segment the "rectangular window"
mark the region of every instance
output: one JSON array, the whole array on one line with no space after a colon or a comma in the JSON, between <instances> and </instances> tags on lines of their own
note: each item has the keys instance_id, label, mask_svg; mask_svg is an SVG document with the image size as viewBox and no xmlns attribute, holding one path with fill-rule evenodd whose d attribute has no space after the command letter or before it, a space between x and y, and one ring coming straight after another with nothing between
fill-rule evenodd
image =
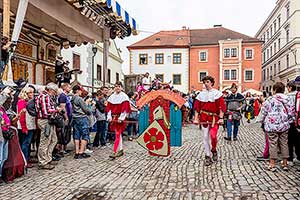
<instances>
[{"instance_id":1,"label":"rectangular window","mask_svg":"<svg viewBox=\"0 0 300 200\"><path fill-rule=\"evenodd\" d=\"M80 59L80 55L73 53L73 69L77 69L80 70L80 63L81 65Z\"/></svg>"},{"instance_id":2,"label":"rectangular window","mask_svg":"<svg viewBox=\"0 0 300 200\"><path fill-rule=\"evenodd\" d=\"M111 70L109 69L107 69L108 77L107 78L107 82L110 83L111 83Z\"/></svg>"},{"instance_id":3,"label":"rectangular window","mask_svg":"<svg viewBox=\"0 0 300 200\"><path fill-rule=\"evenodd\" d=\"M267 51L267 61L270 57L270 52L268 48Z\"/></svg>"},{"instance_id":4,"label":"rectangular window","mask_svg":"<svg viewBox=\"0 0 300 200\"><path fill-rule=\"evenodd\" d=\"M271 38L273 35L273 27L271 25L270 30Z\"/></svg>"},{"instance_id":5,"label":"rectangular window","mask_svg":"<svg viewBox=\"0 0 300 200\"><path fill-rule=\"evenodd\" d=\"M287 68L289 68L290 67L289 54L286 56L286 60Z\"/></svg>"},{"instance_id":6,"label":"rectangular window","mask_svg":"<svg viewBox=\"0 0 300 200\"><path fill-rule=\"evenodd\" d=\"M266 60L266 52L264 52L263 55L263 62L267 61Z\"/></svg>"},{"instance_id":7,"label":"rectangular window","mask_svg":"<svg viewBox=\"0 0 300 200\"><path fill-rule=\"evenodd\" d=\"M269 81L269 67L267 70L267 78Z\"/></svg>"},{"instance_id":8,"label":"rectangular window","mask_svg":"<svg viewBox=\"0 0 300 200\"><path fill-rule=\"evenodd\" d=\"M237 48L232 48L231 51L231 57L237 57Z\"/></svg>"},{"instance_id":9,"label":"rectangular window","mask_svg":"<svg viewBox=\"0 0 300 200\"><path fill-rule=\"evenodd\" d=\"M278 42L278 50L280 50L281 46L281 41L279 37Z\"/></svg>"},{"instance_id":10,"label":"rectangular window","mask_svg":"<svg viewBox=\"0 0 300 200\"><path fill-rule=\"evenodd\" d=\"M142 65L147 65L148 63L148 54L139 54L139 64Z\"/></svg>"},{"instance_id":11,"label":"rectangular window","mask_svg":"<svg viewBox=\"0 0 300 200\"><path fill-rule=\"evenodd\" d=\"M207 72L199 72L199 82L203 82L202 81L205 76L207 76Z\"/></svg>"},{"instance_id":12,"label":"rectangular window","mask_svg":"<svg viewBox=\"0 0 300 200\"><path fill-rule=\"evenodd\" d=\"M253 50L251 49L246 49L246 59L253 59Z\"/></svg>"},{"instance_id":13,"label":"rectangular window","mask_svg":"<svg viewBox=\"0 0 300 200\"><path fill-rule=\"evenodd\" d=\"M281 24L281 16L278 16L278 27L280 30Z\"/></svg>"},{"instance_id":14,"label":"rectangular window","mask_svg":"<svg viewBox=\"0 0 300 200\"><path fill-rule=\"evenodd\" d=\"M155 74L155 77L163 82L164 82L164 74Z\"/></svg>"},{"instance_id":15,"label":"rectangular window","mask_svg":"<svg viewBox=\"0 0 300 200\"><path fill-rule=\"evenodd\" d=\"M286 5L286 15L288 19L290 15L290 5L288 5L290 4Z\"/></svg>"},{"instance_id":16,"label":"rectangular window","mask_svg":"<svg viewBox=\"0 0 300 200\"><path fill-rule=\"evenodd\" d=\"M277 72L277 67L275 63L274 65L274 76L275 76Z\"/></svg>"},{"instance_id":17,"label":"rectangular window","mask_svg":"<svg viewBox=\"0 0 300 200\"><path fill-rule=\"evenodd\" d=\"M276 41L274 44L274 54L276 54L277 50Z\"/></svg>"},{"instance_id":18,"label":"rectangular window","mask_svg":"<svg viewBox=\"0 0 300 200\"><path fill-rule=\"evenodd\" d=\"M273 46L271 46L270 49L270 57L274 56L273 55Z\"/></svg>"},{"instance_id":19,"label":"rectangular window","mask_svg":"<svg viewBox=\"0 0 300 200\"><path fill-rule=\"evenodd\" d=\"M231 80L236 80L237 78L237 70L233 69L231 71Z\"/></svg>"},{"instance_id":20,"label":"rectangular window","mask_svg":"<svg viewBox=\"0 0 300 200\"><path fill-rule=\"evenodd\" d=\"M282 62L278 61L278 70L279 74L281 70L281 63Z\"/></svg>"},{"instance_id":21,"label":"rectangular window","mask_svg":"<svg viewBox=\"0 0 300 200\"><path fill-rule=\"evenodd\" d=\"M267 31L267 40L271 39L270 38L269 31Z\"/></svg>"},{"instance_id":22,"label":"rectangular window","mask_svg":"<svg viewBox=\"0 0 300 200\"><path fill-rule=\"evenodd\" d=\"M182 60L181 62L181 55L183 54L179 53L173 53L173 64L181 64Z\"/></svg>"},{"instance_id":23,"label":"rectangular window","mask_svg":"<svg viewBox=\"0 0 300 200\"><path fill-rule=\"evenodd\" d=\"M286 29L286 42L288 43L289 42L290 30L288 29Z\"/></svg>"},{"instance_id":24,"label":"rectangular window","mask_svg":"<svg viewBox=\"0 0 300 200\"><path fill-rule=\"evenodd\" d=\"M155 64L164 64L164 54L162 53L159 53L155 54Z\"/></svg>"},{"instance_id":25,"label":"rectangular window","mask_svg":"<svg viewBox=\"0 0 300 200\"><path fill-rule=\"evenodd\" d=\"M230 56L230 49L229 48L225 48L224 51L224 58L229 58Z\"/></svg>"},{"instance_id":26,"label":"rectangular window","mask_svg":"<svg viewBox=\"0 0 300 200\"><path fill-rule=\"evenodd\" d=\"M230 80L230 70L224 70L224 80Z\"/></svg>"},{"instance_id":27,"label":"rectangular window","mask_svg":"<svg viewBox=\"0 0 300 200\"><path fill-rule=\"evenodd\" d=\"M181 85L181 74L173 74L173 85Z\"/></svg>"},{"instance_id":28,"label":"rectangular window","mask_svg":"<svg viewBox=\"0 0 300 200\"><path fill-rule=\"evenodd\" d=\"M270 80L272 80L273 76L273 66L270 66Z\"/></svg>"},{"instance_id":29,"label":"rectangular window","mask_svg":"<svg viewBox=\"0 0 300 200\"><path fill-rule=\"evenodd\" d=\"M263 81L267 80L266 79L266 70L264 68L263 73Z\"/></svg>"},{"instance_id":30,"label":"rectangular window","mask_svg":"<svg viewBox=\"0 0 300 200\"><path fill-rule=\"evenodd\" d=\"M274 32L278 31L277 30L277 25L275 20L273 24L274 24Z\"/></svg>"},{"instance_id":31,"label":"rectangular window","mask_svg":"<svg viewBox=\"0 0 300 200\"><path fill-rule=\"evenodd\" d=\"M245 81L253 81L253 70L245 70Z\"/></svg>"},{"instance_id":32,"label":"rectangular window","mask_svg":"<svg viewBox=\"0 0 300 200\"><path fill-rule=\"evenodd\" d=\"M206 62L207 60L207 52L205 51L201 51L199 54L199 60L202 62Z\"/></svg>"},{"instance_id":33,"label":"rectangular window","mask_svg":"<svg viewBox=\"0 0 300 200\"><path fill-rule=\"evenodd\" d=\"M102 81L102 66L101 65L97 65L97 80Z\"/></svg>"},{"instance_id":34,"label":"rectangular window","mask_svg":"<svg viewBox=\"0 0 300 200\"><path fill-rule=\"evenodd\" d=\"M120 80L119 73L116 73L116 81L119 81Z\"/></svg>"}]
</instances>

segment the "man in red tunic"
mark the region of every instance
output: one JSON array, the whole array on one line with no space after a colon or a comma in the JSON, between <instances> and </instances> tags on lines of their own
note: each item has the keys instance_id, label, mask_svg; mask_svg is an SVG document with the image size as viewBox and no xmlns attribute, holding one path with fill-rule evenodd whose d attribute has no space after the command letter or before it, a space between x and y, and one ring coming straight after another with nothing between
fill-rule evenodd
<instances>
[{"instance_id":1,"label":"man in red tunic","mask_svg":"<svg viewBox=\"0 0 300 200\"><path fill-rule=\"evenodd\" d=\"M113 131L115 131L115 139L113 151L112 155L110 155L110 158L114 159L123 155L122 138L122 133L125 129L126 128L126 124L124 121L126 117L130 112L130 105L128 96L123 92L122 91L122 83L118 80L115 84L114 93L109 97L107 101L108 103L106 108L107 114L107 119L111 126Z\"/></svg>"},{"instance_id":2,"label":"man in red tunic","mask_svg":"<svg viewBox=\"0 0 300 200\"><path fill-rule=\"evenodd\" d=\"M205 89L199 93L196 99L194 106L195 110L199 113L199 123L202 129L203 133L203 141L205 152L205 165L208 166L212 164L211 155L213 160L217 162L217 152L216 148L217 144L217 136L219 125L224 123L223 119L224 113L226 110L225 101L224 101L222 92L219 91L213 88L214 82L215 84L214 78L210 76L206 76L202 80L205 86ZM211 138L211 146L209 141Z\"/></svg>"}]
</instances>

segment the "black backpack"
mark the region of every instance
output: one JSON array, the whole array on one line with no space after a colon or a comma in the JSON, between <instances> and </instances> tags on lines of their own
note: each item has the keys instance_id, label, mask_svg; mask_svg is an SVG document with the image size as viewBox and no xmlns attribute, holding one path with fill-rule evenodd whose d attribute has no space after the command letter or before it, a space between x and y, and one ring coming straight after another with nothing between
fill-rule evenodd
<instances>
[{"instance_id":1,"label":"black backpack","mask_svg":"<svg viewBox=\"0 0 300 200\"><path fill-rule=\"evenodd\" d=\"M35 103L36 97L32 99L27 102L26 109L29 114L30 115L34 117L37 117L38 116L38 112L37 112Z\"/></svg>"}]
</instances>

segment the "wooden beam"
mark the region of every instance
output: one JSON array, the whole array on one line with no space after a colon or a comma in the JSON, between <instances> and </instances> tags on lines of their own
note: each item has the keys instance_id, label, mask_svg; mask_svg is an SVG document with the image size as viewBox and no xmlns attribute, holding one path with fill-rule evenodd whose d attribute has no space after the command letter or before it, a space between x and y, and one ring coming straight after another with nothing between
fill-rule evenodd
<instances>
[{"instance_id":1,"label":"wooden beam","mask_svg":"<svg viewBox=\"0 0 300 200\"><path fill-rule=\"evenodd\" d=\"M5 36L9 38L10 34L10 0L3 0L3 36Z\"/></svg>"}]
</instances>

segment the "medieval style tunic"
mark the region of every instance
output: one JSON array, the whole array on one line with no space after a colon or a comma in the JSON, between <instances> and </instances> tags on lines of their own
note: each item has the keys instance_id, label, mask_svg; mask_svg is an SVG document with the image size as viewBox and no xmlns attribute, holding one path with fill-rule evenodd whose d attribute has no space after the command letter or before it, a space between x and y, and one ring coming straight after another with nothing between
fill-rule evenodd
<instances>
[{"instance_id":1,"label":"medieval style tunic","mask_svg":"<svg viewBox=\"0 0 300 200\"><path fill-rule=\"evenodd\" d=\"M197 97L196 98L194 106L195 110L199 113L199 122L202 126L202 129L204 134L203 139L205 151L206 156L211 156L211 152L216 152L217 138L217 134L219 125L217 123L219 119L220 110L221 111L226 112L226 108L225 103L223 98L223 94L219 91L215 89L210 89L212 90L205 90L199 93ZM212 147L210 147L209 140L209 134L211 139Z\"/></svg>"},{"instance_id":2,"label":"medieval style tunic","mask_svg":"<svg viewBox=\"0 0 300 200\"><path fill-rule=\"evenodd\" d=\"M114 150L115 154L118 150L122 150L122 139L121 135L122 133L126 128L126 124L124 121L126 117L130 112L131 110L128 96L123 92L120 92L118 95L115 91L108 99L108 103L106 108L107 116L107 120L110 121L110 125L112 130L116 132L115 142L114 146ZM119 120L123 121L120 123L117 121Z\"/></svg>"}]
</instances>

